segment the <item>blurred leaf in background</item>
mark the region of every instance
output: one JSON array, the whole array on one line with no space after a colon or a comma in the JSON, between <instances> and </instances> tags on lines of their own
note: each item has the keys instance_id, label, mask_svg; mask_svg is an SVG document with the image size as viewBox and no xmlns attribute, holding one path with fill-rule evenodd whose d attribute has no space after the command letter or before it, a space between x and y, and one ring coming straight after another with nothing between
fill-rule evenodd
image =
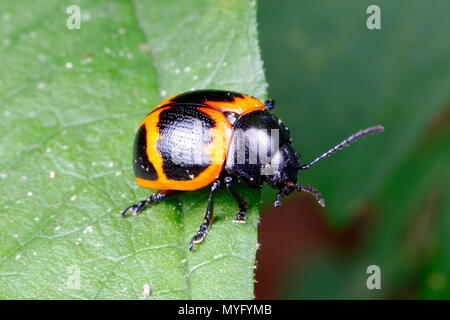
<instances>
[{"instance_id":1,"label":"blurred leaf in background","mask_svg":"<svg viewBox=\"0 0 450 320\"><path fill-rule=\"evenodd\" d=\"M239 189L251 204L248 224L237 225L228 220L238 210L226 193L218 193L216 205L216 220L206 240L192 254L187 251L189 241L201 222L206 205L207 192L199 191L148 208L140 216L123 219L118 214L120 209L149 195L149 190L138 189L134 181L130 160L135 128L152 107L168 96L193 88L214 88L241 91L264 98L265 84L256 31L256 2L237 0L213 2L204 0L162 1L2 1L0 5L0 111L2 118L0 126L0 299L38 298L45 299L137 299L147 296L156 299L237 299L253 297L253 275L257 236L259 191ZM78 5L81 11L81 29L66 28L69 5Z\"/></svg>"},{"instance_id":2,"label":"blurred leaf in background","mask_svg":"<svg viewBox=\"0 0 450 320\"><path fill-rule=\"evenodd\" d=\"M297 1L261 1L260 21L262 50L270 85L269 96L277 101L276 113L289 126L296 149L301 153L304 164L353 132L372 125L382 124L387 128L384 134L367 138L298 176L300 181L318 188L327 200L325 213L328 223L338 232L347 228L364 212L370 212L369 225L352 256L340 255L333 245L291 266L296 280L286 279L285 298L348 298L421 297L450 298L449 203L448 190L449 186L448 165L450 161L449 117L450 79L450 43L448 39L450 2L445 0L429 2L420 0L408 1ZM366 289L366 267L372 264L379 265L382 271L383 287L380 293ZM381 30L370 30L366 28L367 6L377 4L381 9ZM274 195L266 190L264 199L269 206Z\"/></svg>"}]
</instances>

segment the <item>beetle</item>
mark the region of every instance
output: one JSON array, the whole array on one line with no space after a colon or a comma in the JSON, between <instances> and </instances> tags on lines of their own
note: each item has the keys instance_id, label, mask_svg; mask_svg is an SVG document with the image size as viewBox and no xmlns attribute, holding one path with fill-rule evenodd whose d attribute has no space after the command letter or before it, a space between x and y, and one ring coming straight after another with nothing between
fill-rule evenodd
<instances>
[{"instance_id":1,"label":"beetle","mask_svg":"<svg viewBox=\"0 0 450 320\"><path fill-rule=\"evenodd\" d=\"M247 201L232 188L236 182L242 182L253 188L261 188L265 182L272 188L278 190L274 203L275 208L280 206L280 200L296 190L310 192L321 206L325 206L325 201L319 191L310 186L297 184L297 175L299 170L307 170L321 160L366 135L384 131L383 126L374 126L353 134L309 163L300 165L300 154L294 150L288 128L271 111L275 105L273 100L261 101L249 95L231 91L213 90L194 90L170 97L154 107L138 127L134 144L133 157L133 164L136 181L141 187L160 190L153 195L120 211L123 217L129 210L135 215L140 213L146 205L155 203L177 194L210 186L209 198L203 220L189 244L189 250L193 249L194 244L202 241L210 227L213 220L214 197L217 190L223 185L235 201L239 209L233 222L244 223L246 219L248 206Z\"/></svg>"}]
</instances>

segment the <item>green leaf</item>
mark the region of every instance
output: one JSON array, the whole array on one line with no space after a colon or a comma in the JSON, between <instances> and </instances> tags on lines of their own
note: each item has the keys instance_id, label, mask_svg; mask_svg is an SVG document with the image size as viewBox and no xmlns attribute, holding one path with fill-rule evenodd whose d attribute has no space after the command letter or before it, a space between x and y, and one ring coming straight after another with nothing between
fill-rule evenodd
<instances>
[{"instance_id":1,"label":"green leaf","mask_svg":"<svg viewBox=\"0 0 450 320\"><path fill-rule=\"evenodd\" d=\"M189 241L201 222L206 205L208 190L196 191L147 208L140 216L124 219L119 216L120 209L149 195L152 191L138 188L133 180L130 157L135 128L152 107L168 96L193 88L218 88L236 90L264 98L265 84L257 39L255 2L238 0L222 2L196 1L30 1L2 2L0 21L0 110L3 120L0 125L0 286L0 298L119 299L143 299L144 286L153 299L247 299L253 297L253 271L257 240L259 191L238 188L251 205L248 224L236 225L231 222L238 208L225 192L219 192L215 208L216 219L206 239L191 254L187 249ZM81 29L66 29L67 7L74 4L81 8Z\"/></svg>"}]
</instances>

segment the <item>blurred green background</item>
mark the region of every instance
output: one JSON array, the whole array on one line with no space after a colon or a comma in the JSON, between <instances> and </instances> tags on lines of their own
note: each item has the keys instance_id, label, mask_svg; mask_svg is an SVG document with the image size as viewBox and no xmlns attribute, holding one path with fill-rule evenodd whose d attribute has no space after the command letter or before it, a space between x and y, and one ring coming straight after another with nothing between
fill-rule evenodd
<instances>
[{"instance_id":1,"label":"blurred green background","mask_svg":"<svg viewBox=\"0 0 450 320\"><path fill-rule=\"evenodd\" d=\"M258 254L256 298L334 298L338 299L351 298L371 299L388 298L450 298L450 171L448 167L450 156L450 19L450 4L448 0L429 1L419 0L373 1L357 0L324 1L302 0L261 0L259 4L259 27L261 48L271 97L278 103L274 112L290 127L296 149L302 154L303 164L309 161L355 131L373 125L383 124L387 130L384 134L368 137L300 175L300 182L317 187L327 200L327 208L320 210L309 195L298 195L286 200L278 211L271 207L274 193L267 189L263 194L264 206L260 231L261 249ZM366 27L367 7L375 3L381 7L381 30L370 30ZM378 265L381 270L381 290L369 290L366 285L368 265Z\"/></svg>"}]
</instances>

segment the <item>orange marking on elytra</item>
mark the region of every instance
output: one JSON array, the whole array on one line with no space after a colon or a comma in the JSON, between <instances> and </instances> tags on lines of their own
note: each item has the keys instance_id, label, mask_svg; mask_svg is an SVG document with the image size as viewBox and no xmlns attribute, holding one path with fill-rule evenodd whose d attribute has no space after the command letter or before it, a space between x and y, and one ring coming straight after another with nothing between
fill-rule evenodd
<instances>
[{"instance_id":1,"label":"orange marking on elytra","mask_svg":"<svg viewBox=\"0 0 450 320\"><path fill-rule=\"evenodd\" d=\"M243 98L237 97L231 102L221 101L202 101L203 104L224 112L234 112L242 116L243 115L256 110L265 110L264 104L259 99L242 93ZM153 108L152 112L169 104L174 102L172 100L179 95L176 95L166 99L157 105Z\"/></svg>"},{"instance_id":2,"label":"orange marking on elytra","mask_svg":"<svg viewBox=\"0 0 450 320\"><path fill-rule=\"evenodd\" d=\"M216 101L205 101L204 103L207 105L222 111L225 112L235 112L241 116L250 112L258 110L265 110L264 104L259 100L253 97L247 95L243 95L243 98L237 97L232 102Z\"/></svg>"},{"instance_id":3,"label":"orange marking on elytra","mask_svg":"<svg viewBox=\"0 0 450 320\"><path fill-rule=\"evenodd\" d=\"M146 126L147 132L147 154L149 161L153 164L158 175L158 180L147 180L137 177L135 178L138 184L144 188L157 189L184 190L195 190L208 185L218 178L224 165L233 130L232 126L222 112L208 107L200 107L197 109L210 116L217 123L214 127L210 129L212 140L211 142L203 146L203 151L210 155L211 159L211 164L196 177L191 180L181 181L168 179L163 170L163 160L161 155L157 149L157 141L161 139L157 124L158 124L160 113L171 106L166 107L162 107L152 112L145 118L141 124Z\"/></svg>"}]
</instances>

